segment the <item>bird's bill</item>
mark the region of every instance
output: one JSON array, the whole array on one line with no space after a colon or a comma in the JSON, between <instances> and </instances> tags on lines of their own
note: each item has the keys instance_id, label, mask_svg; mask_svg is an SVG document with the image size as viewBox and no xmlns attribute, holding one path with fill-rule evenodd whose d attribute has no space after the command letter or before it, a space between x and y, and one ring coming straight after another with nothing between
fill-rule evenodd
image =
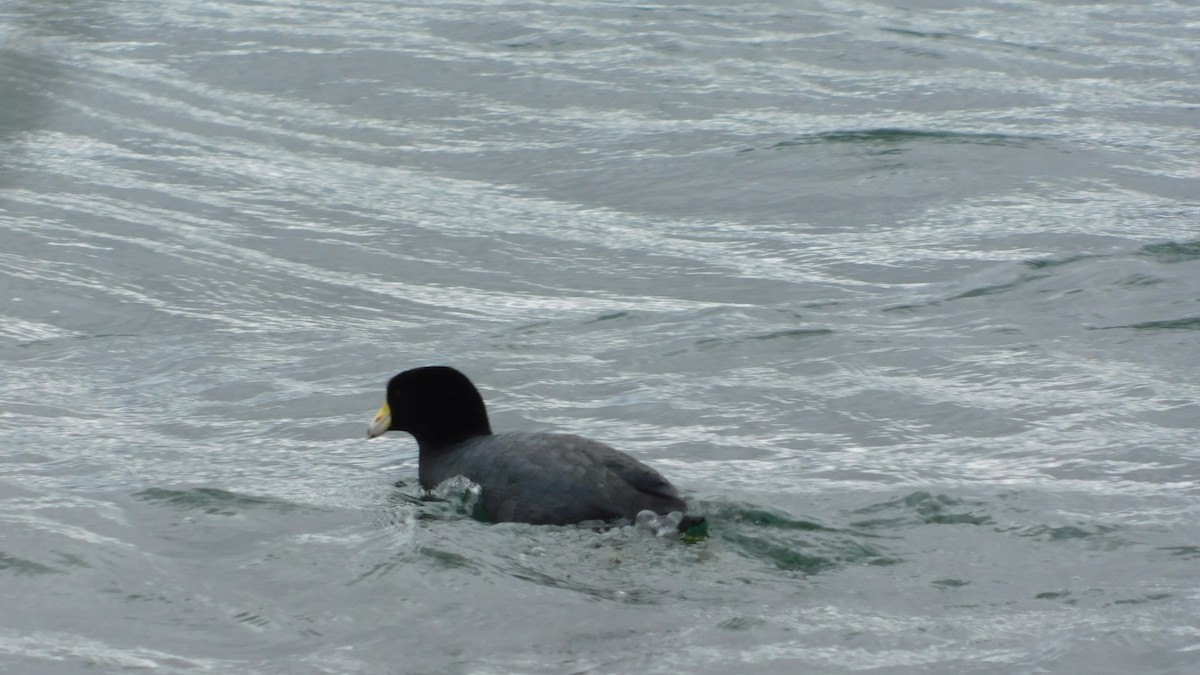
<instances>
[{"instance_id":1,"label":"bird's bill","mask_svg":"<svg viewBox=\"0 0 1200 675\"><path fill-rule=\"evenodd\" d=\"M378 412L373 421L369 426L367 434L368 438L373 438L381 435L385 433L390 429L391 423L391 414L390 407L385 403Z\"/></svg>"}]
</instances>

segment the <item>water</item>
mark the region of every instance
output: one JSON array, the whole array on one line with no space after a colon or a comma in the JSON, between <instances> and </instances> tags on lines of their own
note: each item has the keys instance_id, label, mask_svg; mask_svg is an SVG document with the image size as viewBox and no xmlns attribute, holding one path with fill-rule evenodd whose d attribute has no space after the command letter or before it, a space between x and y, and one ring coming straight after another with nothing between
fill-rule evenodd
<instances>
[{"instance_id":1,"label":"water","mask_svg":"<svg viewBox=\"0 0 1200 675\"><path fill-rule=\"evenodd\" d=\"M1197 563L1200 558L1200 152L1194 3L983 2L657 3L579 2L8 2L0 3L0 486L0 670L13 673L754 672L1185 673L1200 668ZM709 538L688 544L625 527L602 531L476 522L462 499L422 500L411 439L363 437L390 374L426 363L452 363L480 382L496 428L577 432L609 442L663 471L710 520Z\"/></svg>"}]
</instances>

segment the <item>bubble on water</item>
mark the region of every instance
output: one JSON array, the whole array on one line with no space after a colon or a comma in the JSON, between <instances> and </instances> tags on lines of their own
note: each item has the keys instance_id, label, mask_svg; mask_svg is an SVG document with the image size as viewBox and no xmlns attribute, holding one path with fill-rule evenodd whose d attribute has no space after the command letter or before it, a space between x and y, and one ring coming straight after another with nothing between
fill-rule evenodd
<instances>
[{"instance_id":1,"label":"bubble on water","mask_svg":"<svg viewBox=\"0 0 1200 675\"><path fill-rule=\"evenodd\" d=\"M672 536L678 533L678 529L683 517L681 512L672 512L665 515L661 515L647 509L639 512L635 519L637 527L649 530L659 537Z\"/></svg>"}]
</instances>

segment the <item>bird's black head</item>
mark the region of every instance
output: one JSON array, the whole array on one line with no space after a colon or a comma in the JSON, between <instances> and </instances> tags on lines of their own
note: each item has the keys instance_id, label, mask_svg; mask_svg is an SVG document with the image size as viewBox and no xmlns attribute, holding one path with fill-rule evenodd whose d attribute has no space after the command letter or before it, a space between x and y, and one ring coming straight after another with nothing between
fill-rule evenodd
<instances>
[{"instance_id":1,"label":"bird's black head","mask_svg":"<svg viewBox=\"0 0 1200 675\"><path fill-rule=\"evenodd\" d=\"M445 366L428 366L405 371L393 377L388 383L386 405L380 410L368 432L370 438L391 430L404 431L413 435L422 451L434 451L476 436L490 434L491 430L483 400L473 383L459 371Z\"/></svg>"}]
</instances>

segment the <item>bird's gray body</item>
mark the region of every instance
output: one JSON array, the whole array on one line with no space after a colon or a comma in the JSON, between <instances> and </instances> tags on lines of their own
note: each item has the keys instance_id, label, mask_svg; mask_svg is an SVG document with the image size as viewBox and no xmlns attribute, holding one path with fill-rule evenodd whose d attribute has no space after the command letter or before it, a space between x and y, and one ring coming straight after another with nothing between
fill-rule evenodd
<instances>
[{"instance_id":1,"label":"bird's gray body","mask_svg":"<svg viewBox=\"0 0 1200 675\"><path fill-rule=\"evenodd\" d=\"M431 452L422 449L419 465L419 480L424 489L431 489L448 479L462 475L481 487L482 504L490 519L496 522L521 522L537 524L569 524L592 520L633 519L640 511L648 509L660 514L687 510L674 487L658 472L633 458L602 443L574 435L543 433L503 433L476 436L460 443Z\"/></svg>"}]
</instances>

